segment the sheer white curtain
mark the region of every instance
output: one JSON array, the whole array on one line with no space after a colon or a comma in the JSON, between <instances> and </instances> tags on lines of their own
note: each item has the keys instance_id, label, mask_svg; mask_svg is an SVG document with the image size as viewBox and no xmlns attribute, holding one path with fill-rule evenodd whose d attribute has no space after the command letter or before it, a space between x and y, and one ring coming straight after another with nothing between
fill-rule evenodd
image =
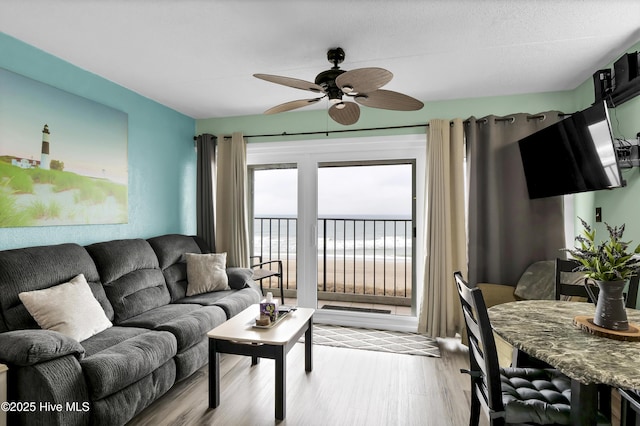
<instances>
[{"instance_id":1,"label":"sheer white curtain","mask_svg":"<svg viewBox=\"0 0 640 426\"><path fill-rule=\"evenodd\" d=\"M464 174L464 135L462 119L446 120L430 120L427 135L427 181L425 191L425 262L424 285L419 316L419 332L425 333L433 337L453 336L462 331L463 321L453 275L454 271L460 271L467 276Z\"/></svg>"},{"instance_id":2,"label":"sheer white curtain","mask_svg":"<svg viewBox=\"0 0 640 426\"><path fill-rule=\"evenodd\" d=\"M246 146L242 133L236 131L230 138L222 135L218 135L216 210L216 252L227 252L227 266L249 267L249 247L247 201L247 179Z\"/></svg>"}]
</instances>

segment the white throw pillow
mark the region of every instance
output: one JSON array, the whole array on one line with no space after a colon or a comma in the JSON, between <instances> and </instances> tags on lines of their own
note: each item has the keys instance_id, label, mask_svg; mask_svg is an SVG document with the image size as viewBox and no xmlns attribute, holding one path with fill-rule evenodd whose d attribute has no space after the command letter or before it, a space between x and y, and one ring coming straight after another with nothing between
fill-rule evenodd
<instances>
[{"instance_id":1,"label":"white throw pillow","mask_svg":"<svg viewBox=\"0 0 640 426\"><path fill-rule=\"evenodd\" d=\"M80 342L112 326L103 309L94 296L83 274L79 274L69 282L45 289L19 293L19 298L42 329L53 330L66 335Z\"/></svg>"},{"instance_id":2,"label":"white throw pillow","mask_svg":"<svg viewBox=\"0 0 640 426\"><path fill-rule=\"evenodd\" d=\"M227 252L223 253L199 254L190 253L186 253L187 271L187 278L188 282L186 292L186 296L190 296L203 293L230 289L226 272L226 260Z\"/></svg>"}]
</instances>

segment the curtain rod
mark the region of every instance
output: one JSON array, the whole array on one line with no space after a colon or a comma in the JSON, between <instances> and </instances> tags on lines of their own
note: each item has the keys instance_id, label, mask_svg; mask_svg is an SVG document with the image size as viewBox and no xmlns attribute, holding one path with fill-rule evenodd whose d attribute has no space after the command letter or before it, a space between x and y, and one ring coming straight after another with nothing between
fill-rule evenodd
<instances>
[{"instance_id":1,"label":"curtain rod","mask_svg":"<svg viewBox=\"0 0 640 426\"><path fill-rule=\"evenodd\" d=\"M423 124L405 125L398 126L376 127L357 129L328 130L324 131L314 131L289 133L285 132L279 133L255 135L243 135L244 138L267 137L297 136L316 135L323 134L327 135L331 133L341 133L352 132L369 131L386 130L408 128L425 127L429 127L428 122ZM547 117L543 114L527 116L527 120L534 119L544 119ZM506 117L504 118L496 118L495 121L507 121L514 122L514 117ZM476 123L484 123L488 120L479 119ZM559 116L562 117L572 115L560 113ZM463 124L469 124L470 120L465 120ZM232 138L229 136L225 136L225 139ZM198 136L194 136L194 140L196 140ZM217 135L213 137L217 139Z\"/></svg>"}]
</instances>

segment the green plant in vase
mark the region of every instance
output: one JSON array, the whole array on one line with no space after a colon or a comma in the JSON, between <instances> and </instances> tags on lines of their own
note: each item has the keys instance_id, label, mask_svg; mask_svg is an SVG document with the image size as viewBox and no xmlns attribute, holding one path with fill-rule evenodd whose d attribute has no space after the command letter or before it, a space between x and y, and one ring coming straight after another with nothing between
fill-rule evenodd
<instances>
[{"instance_id":1,"label":"green plant in vase","mask_svg":"<svg viewBox=\"0 0 640 426\"><path fill-rule=\"evenodd\" d=\"M616 330L628 330L628 325L624 303L623 291L627 280L632 276L637 275L640 269L640 258L633 255L640 254L640 243L633 251L629 250L630 242L624 242L622 239L625 227L624 223L619 227L612 227L605 223L610 237L602 242L596 242L596 232L587 222L580 218L584 230L576 239L578 246L571 249L566 249L580 264L578 271L584 272L585 276L595 281L600 290L594 318L594 324L606 328ZM588 287L585 281L585 286L590 291Z\"/></svg>"}]
</instances>

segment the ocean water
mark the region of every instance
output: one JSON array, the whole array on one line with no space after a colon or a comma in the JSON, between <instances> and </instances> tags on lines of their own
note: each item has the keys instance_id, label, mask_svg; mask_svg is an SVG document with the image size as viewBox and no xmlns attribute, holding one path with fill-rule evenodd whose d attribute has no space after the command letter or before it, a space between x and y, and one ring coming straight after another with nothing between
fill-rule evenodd
<instances>
[{"instance_id":1,"label":"ocean water","mask_svg":"<svg viewBox=\"0 0 640 426\"><path fill-rule=\"evenodd\" d=\"M411 257L412 249L412 221L408 218L396 218L378 216L374 218L369 217L323 218L318 219L318 252L321 257L326 250L328 256L337 258L380 259L399 259ZM289 217L280 217L276 218L254 218L254 254L262 253L264 258L289 257L295 257L296 251L296 219Z\"/></svg>"}]
</instances>

